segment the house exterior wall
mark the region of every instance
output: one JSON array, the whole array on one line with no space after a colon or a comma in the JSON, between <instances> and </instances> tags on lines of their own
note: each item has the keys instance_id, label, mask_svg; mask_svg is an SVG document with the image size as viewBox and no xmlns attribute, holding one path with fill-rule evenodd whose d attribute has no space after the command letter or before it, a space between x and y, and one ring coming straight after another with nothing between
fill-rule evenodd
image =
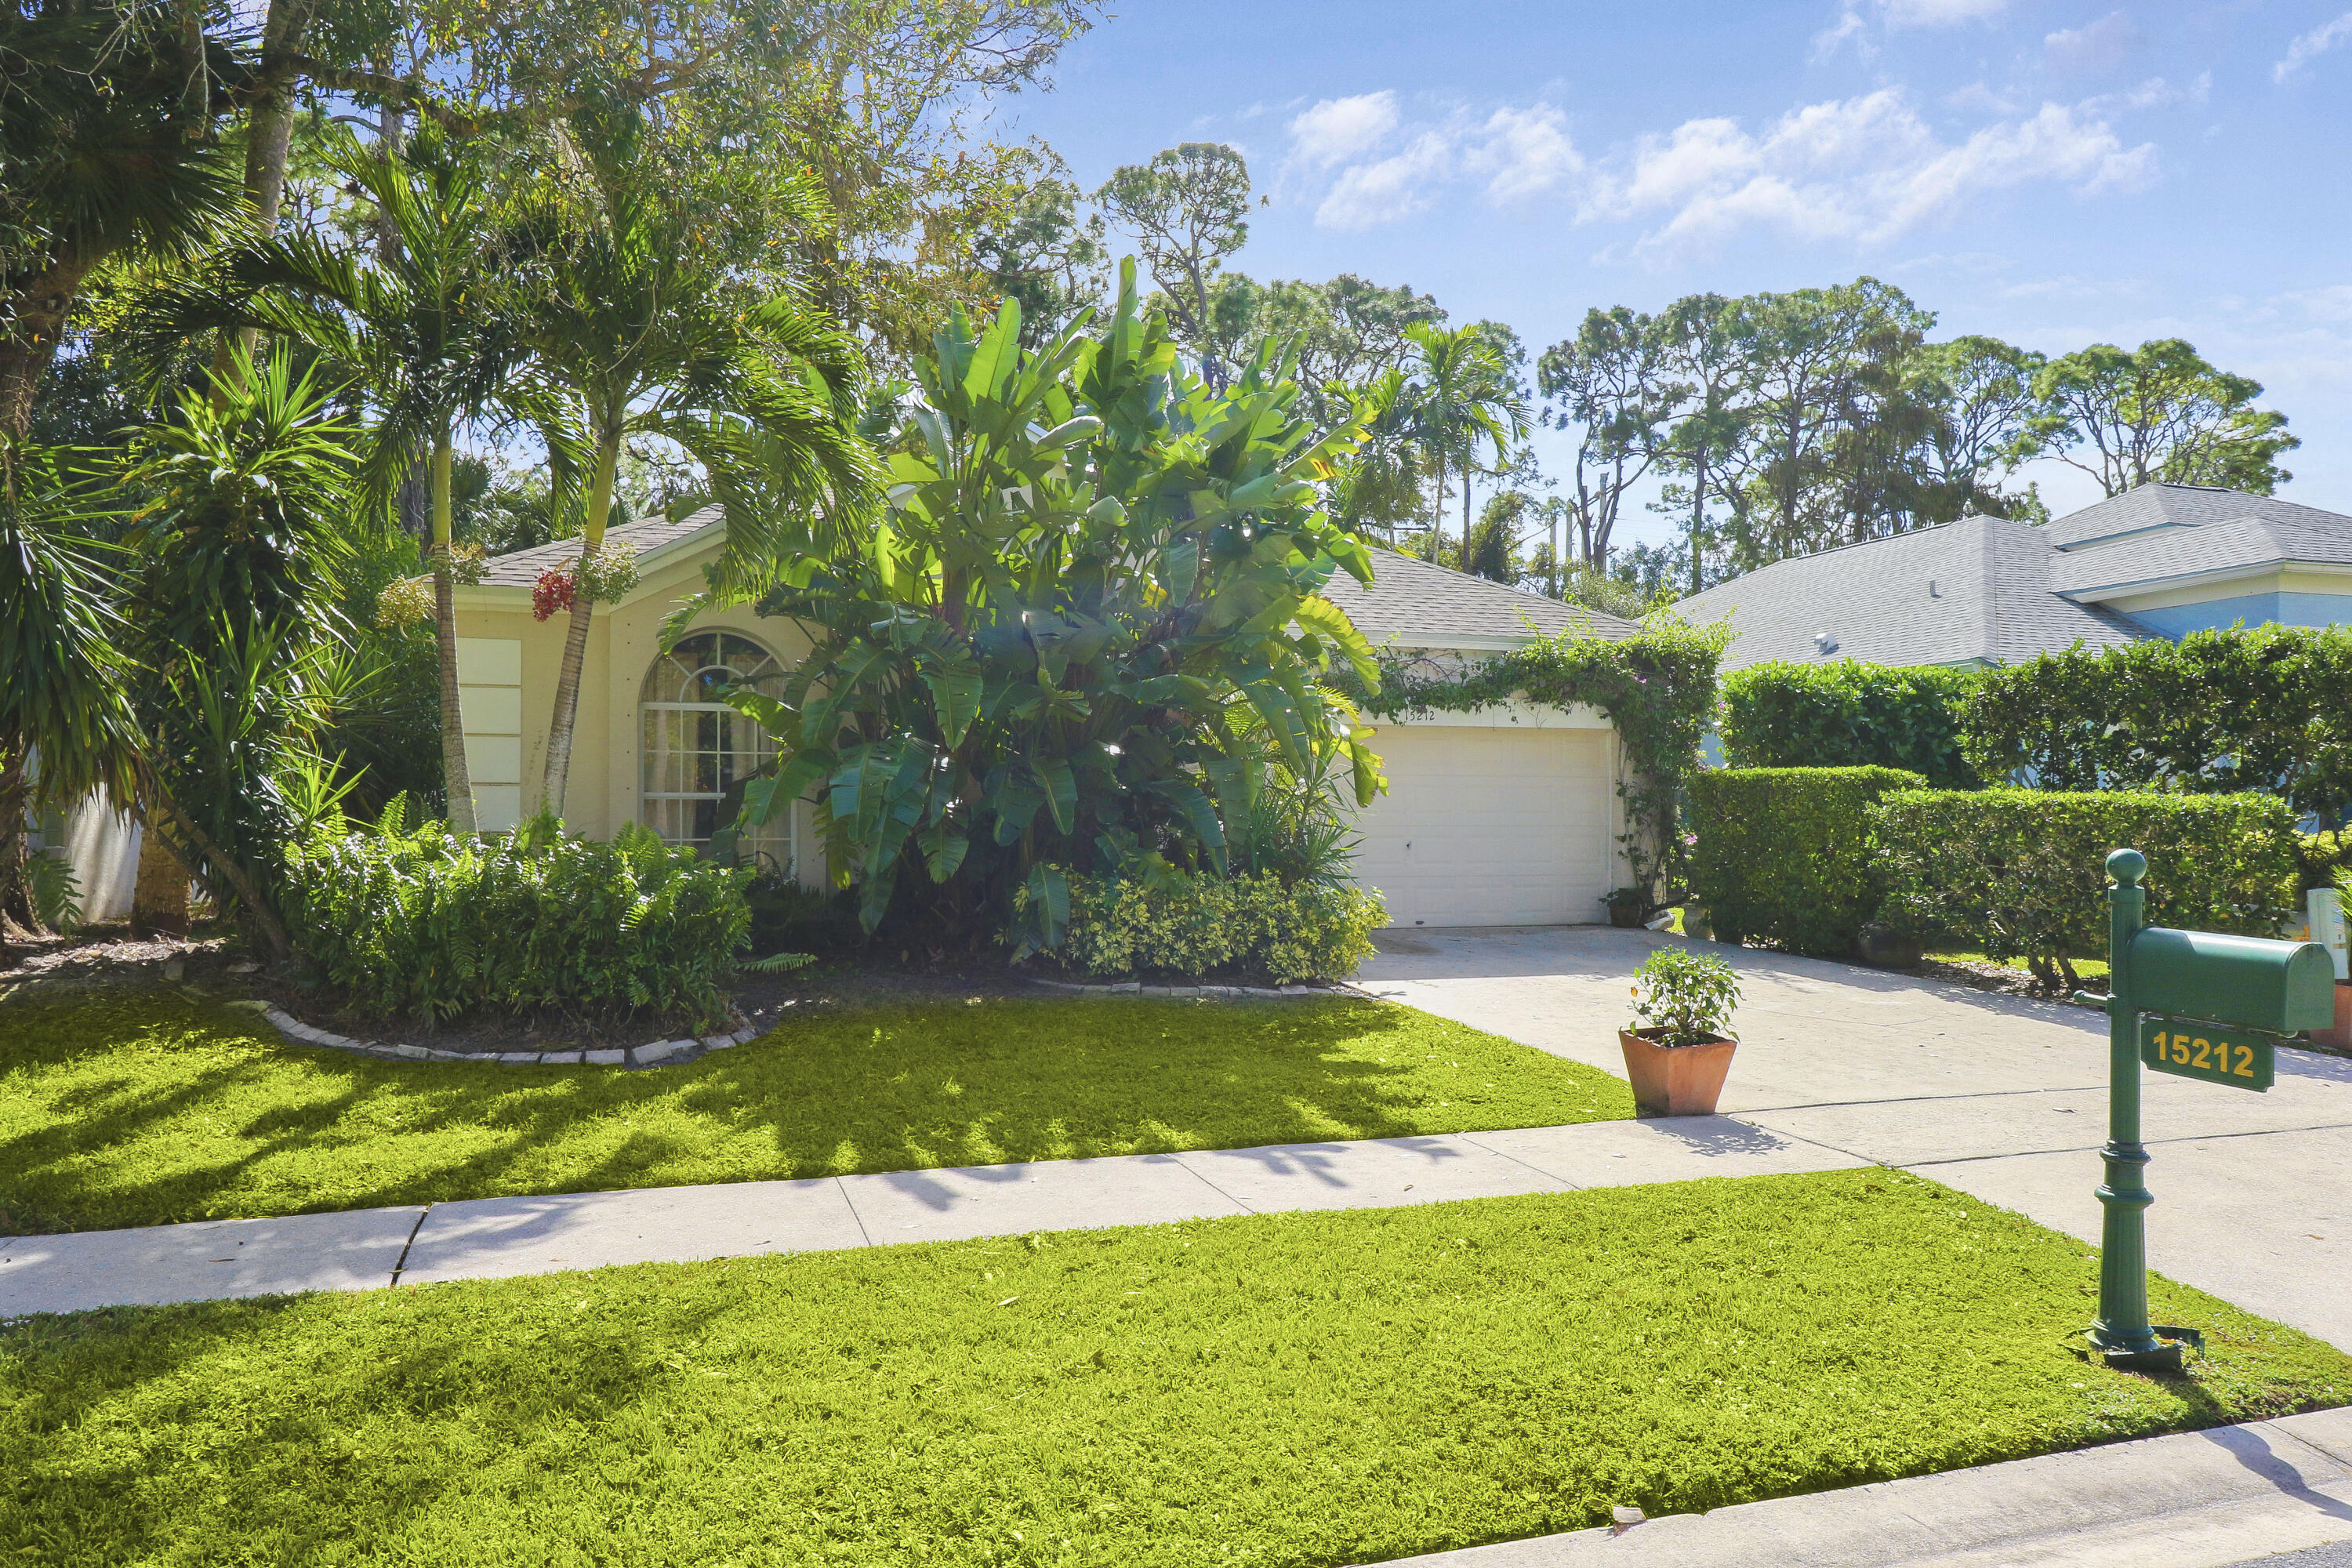
<instances>
[{"instance_id":1,"label":"house exterior wall","mask_svg":"<svg viewBox=\"0 0 2352 1568\"><path fill-rule=\"evenodd\" d=\"M485 829L506 828L535 809L541 798L568 615L534 621L528 589L460 589L457 608L469 770L477 772L476 803ZM641 762L640 691L656 654L662 622L678 601L701 588L700 564L707 552L652 569L625 599L593 616L583 661L563 816L568 828L592 837L608 837L625 824L640 820ZM791 622L759 616L747 605L697 616L692 630L730 630L761 642L789 667L805 656L811 644ZM796 806L793 839L803 881L823 881L812 813L805 804ZM512 785L496 774L518 773ZM515 732L506 733L511 710Z\"/></svg>"},{"instance_id":2,"label":"house exterior wall","mask_svg":"<svg viewBox=\"0 0 2352 1568\"><path fill-rule=\"evenodd\" d=\"M2249 626L2269 624L2310 627L2352 623L2352 578L2336 574L2284 570L2253 577L2131 595L2108 601L2112 606L2161 636L2176 640L2192 631L2226 628L2242 621Z\"/></svg>"}]
</instances>

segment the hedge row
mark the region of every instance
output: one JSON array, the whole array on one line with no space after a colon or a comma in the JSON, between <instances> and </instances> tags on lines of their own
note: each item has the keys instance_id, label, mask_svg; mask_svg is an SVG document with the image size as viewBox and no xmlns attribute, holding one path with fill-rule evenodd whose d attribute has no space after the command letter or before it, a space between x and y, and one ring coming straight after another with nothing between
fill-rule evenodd
<instances>
[{"instance_id":1,"label":"hedge row","mask_svg":"<svg viewBox=\"0 0 2352 1568\"><path fill-rule=\"evenodd\" d=\"M1884 767L1712 770L1692 778L1688 787L1698 837L1691 862L1691 886L1719 935L1728 940L1761 939L1803 953L1843 954L1852 950L1862 928L1876 914L1883 890L1872 869L1865 811L1871 803L1891 791L1919 787L1927 782L1916 773Z\"/></svg>"},{"instance_id":2,"label":"hedge row","mask_svg":"<svg viewBox=\"0 0 2352 1568\"><path fill-rule=\"evenodd\" d=\"M1864 926L1878 922L1922 941L2027 962L2044 981L2072 980L2071 960L2105 952L2105 856L2128 845L2149 860L2147 918L2156 924L2270 935L2293 915L2322 847L2296 834L2294 810L2273 795L1927 790L1918 777L1883 768L1722 770L1693 782L1693 892L1722 937L1767 941L1797 952L1836 956L1852 951Z\"/></svg>"},{"instance_id":3,"label":"hedge row","mask_svg":"<svg viewBox=\"0 0 2352 1568\"><path fill-rule=\"evenodd\" d=\"M1937 787L1970 787L1981 781L2011 780L2052 791L2149 791L2191 795L2278 794L2302 813L2333 825L2352 814L2352 627L2258 626L2210 630L2104 649L2079 647L1982 673L1841 663L1759 665L1724 678L1720 729L1727 757L1737 767L1894 765L1919 773Z\"/></svg>"},{"instance_id":4,"label":"hedge row","mask_svg":"<svg viewBox=\"0 0 2352 1568\"><path fill-rule=\"evenodd\" d=\"M1763 663L1725 676L1721 689L1721 739L1727 761L1736 769L1890 766L1919 774L1933 788L1974 788L1982 782L1963 750L1962 710L1977 674L1937 667L1891 667L1844 660L1823 664Z\"/></svg>"}]
</instances>

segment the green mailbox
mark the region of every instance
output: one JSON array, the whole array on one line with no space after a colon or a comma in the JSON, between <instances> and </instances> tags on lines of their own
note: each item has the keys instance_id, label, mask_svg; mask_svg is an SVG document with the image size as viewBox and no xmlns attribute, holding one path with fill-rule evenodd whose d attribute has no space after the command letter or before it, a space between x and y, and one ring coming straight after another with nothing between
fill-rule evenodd
<instances>
[{"instance_id":1,"label":"green mailbox","mask_svg":"<svg viewBox=\"0 0 2352 1568\"><path fill-rule=\"evenodd\" d=\"M2334 1021L2334 974L2327 950L2320 944L2151 927L2141 930L2129 944L2130 1001L2140 1011L2208 1021L2279 1035L2330 1026Z\"/></svg>"},{"instance_id":2,"label":"green mailbox","mask_svg":"<svg viewBox=\"0 0 2352 1568\"><path fill-rule=\"evenodd\" d=\"M2273 1083L2276 1046L2282 1037L2333 1024L2335 980L2328 951L2319 944L2143 926L2145 858L2126 847L2109 854L2110 994L2076 998L2101 1005L2110 1018L2110 1131L2102 1153L2105 1178L2095 1193L2104 1208L2098 1319L2089 1339L2110 1365L2142 1371L2179 1370L2183 1343L2202 1344L2195 1330L2148 1323L2147 1300L2144 1212L2153 1200L2142 1176L2149 1157L2140 1138L2140 1067L2260 1092Z\"/></svg>"}]
</instances>

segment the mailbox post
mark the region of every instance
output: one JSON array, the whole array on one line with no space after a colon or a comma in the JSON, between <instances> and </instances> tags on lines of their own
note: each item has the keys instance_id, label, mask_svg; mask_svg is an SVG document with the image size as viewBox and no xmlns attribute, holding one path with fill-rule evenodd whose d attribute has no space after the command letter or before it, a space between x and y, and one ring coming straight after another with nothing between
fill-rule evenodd
<instances>
[{"instance_id":1,"label":"mailbox post","mask_svg":"<svg viewBox=\"0 0 2352 1568\"><path fill-rule=\"evenodd\" d=\"M2141 1371L2179 1370L2183 1340L2196 1341L2195 1331L2147 1321L2145 1212L2153 1200L2142 1174L2150 1159L2140 1138L2140 1067L2262 1092L2273 1081L2275 1044L2284 1036L2333 1024L2335 972L2326 949L2320 945L2143 926L2145 858L2138 851L2121 847L2106 858L2111 922L2109 994L2076 999L2103 1005L2110 1018L2110 1129L2102 1154L2105 1178L2096 1192L2104 1209L2098 1316L2089 1338L2110 1365Z\"/></svg>"}]
</instances>

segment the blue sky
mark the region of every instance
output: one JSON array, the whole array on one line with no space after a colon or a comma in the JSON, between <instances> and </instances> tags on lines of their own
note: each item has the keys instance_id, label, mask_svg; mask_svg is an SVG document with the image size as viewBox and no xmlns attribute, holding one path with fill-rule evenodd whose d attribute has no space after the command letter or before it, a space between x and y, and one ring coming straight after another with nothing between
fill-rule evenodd
<instances>
[{"instance_id":1,"label":"blue sky","mask_svg":"<svg viewBox=\"0 0 2352 1568\"><path fill-rule=\"evenodd\" d=\"M1651 309L1695 289L1738 293L1879 276L1940 316L1936 336L1984 331L2054 354L2095 342L2184 336L2221 366L2257 377L2305 444L2288 458L2291 499L2352 511L2352 14L2345 0L2164 5L2015 0L1812 0L1811 4L1461 5L1129 2L1125 12L1069 48L1052 92L1005 100L998 129L1045 137L1087 185L1179 140L1223 140L1243 148L1267 203L1236 266L1262 279L1358 274L1433 293L1454 318L1508 321L1535 350L1570 334L1590 305ZM2042 464L2033 473L2057 510L2096 498L2088 479Z\"/></svg>"}]
</instances>

